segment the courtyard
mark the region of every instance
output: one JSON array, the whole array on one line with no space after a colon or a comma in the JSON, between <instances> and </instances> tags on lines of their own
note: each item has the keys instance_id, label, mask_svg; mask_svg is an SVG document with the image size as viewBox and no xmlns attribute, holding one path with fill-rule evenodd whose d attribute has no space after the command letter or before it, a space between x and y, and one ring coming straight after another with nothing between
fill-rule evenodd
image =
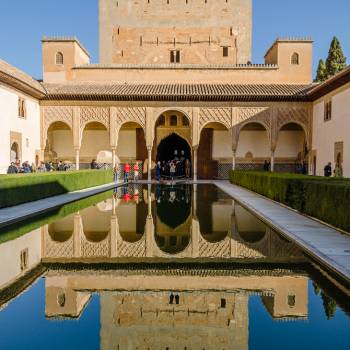
<instances>
[{"instance_id":1,"label":"courtyard","mask_svg":"<svg viewBox=\"0 0 350 350\"><path fill-rule=\"evenodd\" d=\"M12 3L0 5L7 14L0 23L0 115L2 122L0 136L0 347L6 349L49 349L182 350L348 349L350 304L350 141L349 136L350 72L345 53L349 51L349 37L344 25L349 6L344 0L337 0L337 10L298 0L277 7L274 1L236 0L152 0L148 1L124 0L63 0L54 6L43 0L22 5L21 11ZM292 36L278 36L287 31Z\"/></svg>"}]
</instances>

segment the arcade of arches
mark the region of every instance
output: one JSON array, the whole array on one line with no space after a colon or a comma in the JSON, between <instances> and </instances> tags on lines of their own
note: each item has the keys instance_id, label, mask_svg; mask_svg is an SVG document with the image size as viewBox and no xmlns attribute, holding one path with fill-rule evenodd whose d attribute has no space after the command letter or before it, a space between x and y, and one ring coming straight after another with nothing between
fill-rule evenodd
<instances>
[{"instance_id":1,"label":"arcade of arches","mask_svg":"<svg viewBox=\"0 0 350 350\"><path fill-rule=\"evenodd\" d=\"M193 178L227 178L231 169L263 169L265 161L270 164L270 169L276 171L301 171L301 166L305 169L310 162L309 147L311 143L311 113L308 105L281 102L260 106L253 105L230 107L190 107L181 105L174 107L159 107L159 103L149 106L122 107L116 106L84 106L52 105L48 102L42 107L43 115L43 126L41 144L41 159L54 162L60 160L71 164L73 168L80 169L87 168L94 158L99 163L110 165L136 162L143 166L143 178L151 178L156 162L170 160L177 155L191 160Z\"/></svg>"}]
</instances>

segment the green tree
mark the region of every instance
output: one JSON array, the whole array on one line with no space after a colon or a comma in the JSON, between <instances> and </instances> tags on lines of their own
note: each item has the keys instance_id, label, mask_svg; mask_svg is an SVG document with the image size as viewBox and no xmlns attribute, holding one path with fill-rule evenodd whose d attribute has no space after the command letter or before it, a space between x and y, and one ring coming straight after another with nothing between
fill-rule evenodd
<instances>
[{"instance_id":1,"label":"green tree","mask_svg":"<svg viewBox=\"0 0 350 350\"><path fill-rule=\"evenodd\" d=\"M343 53L343 51L341 45L339 41L336 37L333 37L326 62L326 68L328 77L330 77L336 74L342 70L346 67L346 58Z\"/></svg>"},{"instance_id":2,"label":"green tree","mask_svg":"<svg viewBox=\"0 0 350 350\"><path fill-rule=\"evenodd\" d=\"M327 319L330 320L334 317L336 311L337 305L334 299L333 299L327 295L323 292L321 292L321 297L323 301L324 310L326 315Z\"/></svg>"},{"instance_id":3,"label":"green tree","mask_svg":"<svg viewBox=\"0 0 350 350\"><path fill-rule=\"evenodd\" d=\"M323 59L320 59L319 64L317 69L317 73L316 77L315 82L322 82L326 80L328 76L327 69L326 70L326 65Z\"/></svg>"}]
</instances>

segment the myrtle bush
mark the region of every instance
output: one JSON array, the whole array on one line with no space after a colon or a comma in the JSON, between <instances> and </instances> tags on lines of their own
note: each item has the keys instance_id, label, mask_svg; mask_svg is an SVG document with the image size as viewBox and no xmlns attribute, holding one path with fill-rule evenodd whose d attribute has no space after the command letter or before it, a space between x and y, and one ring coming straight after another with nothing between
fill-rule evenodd
<instances>
[{"instance_id":1,"label":"myrtle bush","mask_svg":"<svg viewBox=\"0 0 350 350\"><path fill-rule=\"evenodd\" d=\"M53 196L100 185L108 183L113 181L113 175L111 170L82 170L84 171L62 172L41 173L31 174L23 174L5 175L0 177L0 208L8 207Z\"/></svg>"},{"instance_id":2,"label":"myrtle bush","mask_svg":"<svg viewBox=\"0 0 350 350\"><path fill-rule=\"evenodd\" d=\"M314 217L318 219L347 231L350 231L350 217L349 213L350 203L350 183L349 179L342 179L318 177L293 174L262 172L236 170L231 172L230 177L231 182L286 205L303 213Z\"/></svg>"}]
</instances>

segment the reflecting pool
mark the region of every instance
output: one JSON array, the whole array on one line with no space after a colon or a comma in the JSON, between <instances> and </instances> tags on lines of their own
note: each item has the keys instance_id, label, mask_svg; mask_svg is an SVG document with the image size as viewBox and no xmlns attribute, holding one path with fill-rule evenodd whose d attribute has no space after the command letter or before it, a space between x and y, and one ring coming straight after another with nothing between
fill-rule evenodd
<instances>
[{"instance_id":1,"label":"reflecting pool","mask_svg":"<svg viewBox=\"0 0 350 350\"><path fill-rule=\"evenodd\" d=\"M349 332L350 291L348 286L312 261L296 245L282 237L213 185L139 186L131 185L71 204L25 223L2 229L0 236L0 346L4 349L138 349L142 350L279 349L348 349L350 337Z\"/></svg>"}]
</instances>

